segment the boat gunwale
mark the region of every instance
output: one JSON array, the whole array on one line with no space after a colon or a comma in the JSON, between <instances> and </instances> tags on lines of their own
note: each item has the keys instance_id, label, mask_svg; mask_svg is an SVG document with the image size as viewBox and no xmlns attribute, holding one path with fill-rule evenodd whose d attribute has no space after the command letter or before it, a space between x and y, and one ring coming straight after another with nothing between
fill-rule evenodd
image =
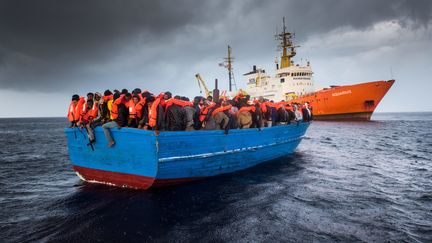
<instances>
[{"instance_id":1,"label":"boat gunwale","mask_svg":"<svg viewBox=\"0 0 432 243\"><path fill-rule=\"evenodd\" d=\"M165 137L184 135L200 136L204 134L209 135L219 135L226 132L223 130L207 130L201 129L203 130L185 131L159 131L158 135L155 131L145 130L136 128L122 127L123 128L112 129L111 127L110 131L126 133L140 134L159 137ZM298 126L298 122L292 122L291 124L287 124L269 127L256 128L234 129L229 129L227 135L231 133L237 134L240 133L245 133L260 132L264 130L275 129L287 126ZM64 128L65 133L71 133L75 131L78 127L73 128ZM97 126L93 131L102 131L102 126ZM307 123L303 121L299 123Z\"/></svg>"}]
</instances>

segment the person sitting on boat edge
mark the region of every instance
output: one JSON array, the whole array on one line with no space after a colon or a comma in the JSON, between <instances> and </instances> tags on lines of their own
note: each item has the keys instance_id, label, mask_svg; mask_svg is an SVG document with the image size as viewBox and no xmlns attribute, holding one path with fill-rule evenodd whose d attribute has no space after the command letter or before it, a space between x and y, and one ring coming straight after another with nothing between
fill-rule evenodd
<instances>
[{"instance_id":1,"label":"person sitting on boat edge","mask_svg":"<svg viewBox=\"0 0 432 243\"><path fill-rule=\"evenodd\" d=\"M86 103L85 108L83 111L79 124L80 128L84 128L85 127L89 140L90 144L95 142L95 138L92 126L93 119L97 116L98 112L98 104L92 99L88 99Z\"/></svg>"},{"instance_id":2,"label":"person sitting on boat edge","mask_svg":"<svg viewBox=\"0 0 432 243\"><path fill-rule=\"evenodd\" d=\"M119 128L123 125L124 121L124 112L122 108L120 106L120 113L119 110L119 105L121 105L124 99L124 95L120 95L120 93L115 93L113 96L114 101L112 104L111 111L111 115L112 121L106 123L102 125L102 128L106 138L108 142L108 147L112 147L115 143L115 142L111 135L110 130L110 129L115 128ZM120 116L118 115L121 114Z\"/></svg>"},{"instance_id":3,"label":"person sitting on boat edge","mask_svg":"<svg viewBox=\"0 0 432 243\"><path fill-rule=\"evenodd\" d=\"M71 128L76 127L77 123L78 123L81 116L81 114L85 101L84 97L80 97L79 95L75 94L74 96L73 94L71 101L68 111L68 116L67 114L68 119L70 122L71 123L69 127Z\"/></svg>"}]
</instances>

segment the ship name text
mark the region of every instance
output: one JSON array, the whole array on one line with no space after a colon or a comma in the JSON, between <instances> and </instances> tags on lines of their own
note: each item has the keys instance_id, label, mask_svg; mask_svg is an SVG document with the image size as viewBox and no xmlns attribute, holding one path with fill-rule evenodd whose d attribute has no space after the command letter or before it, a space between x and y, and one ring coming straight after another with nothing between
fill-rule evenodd
<instances>
[{"instance_id":1,"label":"ship name text","mask_svg":"<svg viewBox=\"0 0 432 243\"><path fill-rule=\"evenodd\" d=\"M348 90L339 92L335 93L332 93L332 95L333 97L338 96L350 94L352 93L351 90Z\"/></svg>"}]
</instances>

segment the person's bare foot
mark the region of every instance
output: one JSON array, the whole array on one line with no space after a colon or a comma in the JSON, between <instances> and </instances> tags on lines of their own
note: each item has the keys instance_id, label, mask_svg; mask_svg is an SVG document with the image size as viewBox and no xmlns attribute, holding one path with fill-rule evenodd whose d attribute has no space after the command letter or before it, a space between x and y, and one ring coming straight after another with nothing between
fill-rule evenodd
<instances>
[{"instance_id":1,"label":"person's bare foot","mask_svg":"<svg viewBox=\"0 0 432 243\"><path fill-rule=\"evenodd\" d=\"M112 141L108 143L108 147L112 147L115 143L116 142Z\"/></svg>"}]
</instances>

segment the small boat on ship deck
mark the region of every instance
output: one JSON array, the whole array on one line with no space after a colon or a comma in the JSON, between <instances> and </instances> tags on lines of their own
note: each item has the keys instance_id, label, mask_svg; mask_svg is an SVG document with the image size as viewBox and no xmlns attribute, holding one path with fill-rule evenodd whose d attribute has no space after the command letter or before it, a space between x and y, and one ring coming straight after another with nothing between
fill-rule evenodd
<instances>
[{"instance_id":1,"label":"small boat on ship deck","mask_svg":"<svg viewBox=\"0 0 432 243\"><path fill-rule=\"evenodd\" d=\"M222 130L204 131L181 131L173 132L163 131L158 134L152 131L131 128L111 129L112 135L116 143L113 147L109 148L101 127L95 128L96 142L89 146L87 134L81 128L66 128L67 141L70 158L73 168L82 180L93 183L99 183L121 187L144 189L152 187L171 185L246 169L266 161L289 155L296 149L309 125L308 121L273 127L229 130L227 135Z\"/></svg>"}]
</instances>

